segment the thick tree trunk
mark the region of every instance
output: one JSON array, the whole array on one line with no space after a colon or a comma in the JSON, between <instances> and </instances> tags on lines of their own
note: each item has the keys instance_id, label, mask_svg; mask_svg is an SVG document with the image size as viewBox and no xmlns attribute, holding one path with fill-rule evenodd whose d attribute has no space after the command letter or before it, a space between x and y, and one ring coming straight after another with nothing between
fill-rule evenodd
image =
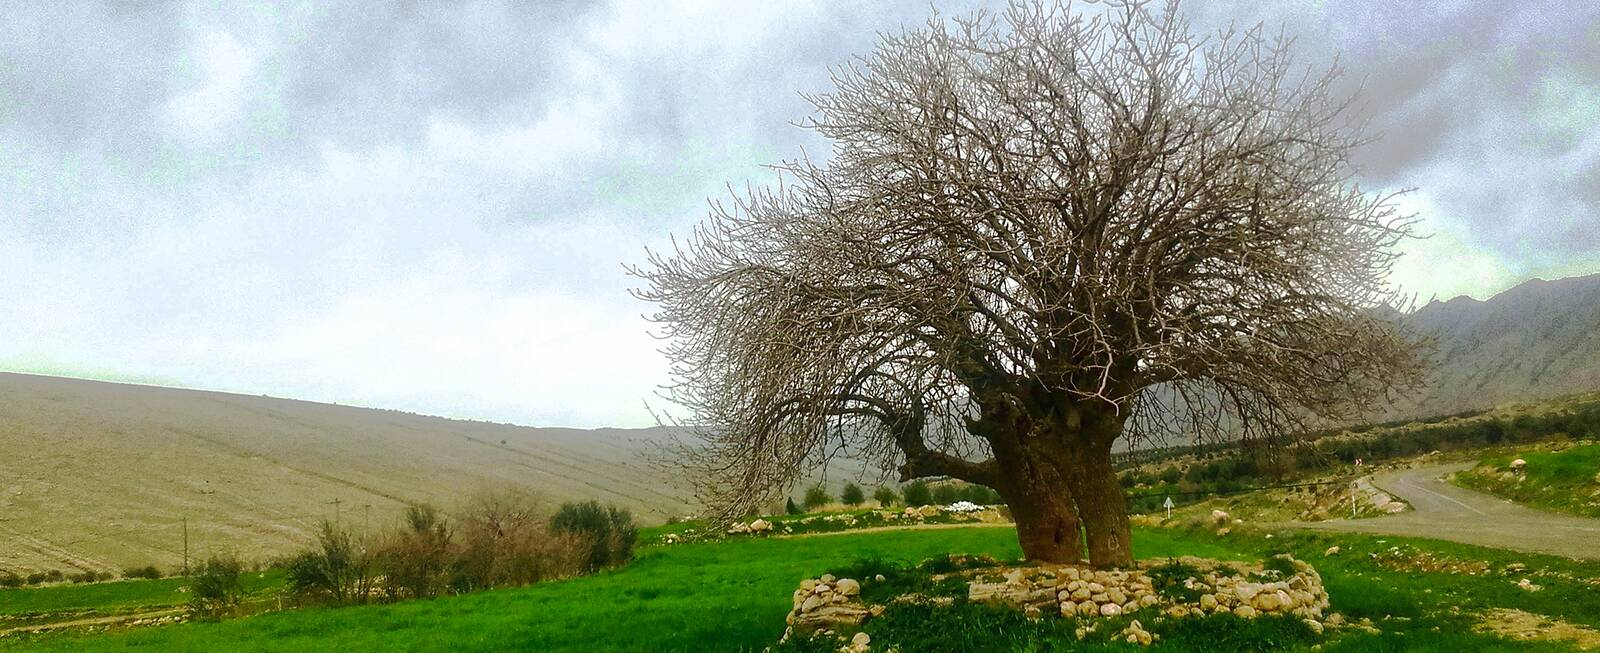
<instances>
[{"instance_id":1,"label":"thick tree trunk","mask_svg":"<svg viewBox=\"0 0 1600 653\"><path fill-rule=\"evenodd\" d=\"M1085 527L1085 536L1090 564L1097 567L1124 567L1132 564L1131 533L1125 498L1111 462L1109 441L1103 445L1099 443L1074 451L1074 463L1069 475L1072 492Z\"/></svg>"},{"instance_id":2,"label":"thick tree trunk","mask_svg":"<svg viewBox=\"0 0 1600 653\"><path fill-rule=\"evenodd\" d=\"M1029 461L1017 469L1009 470L1010 474L1003 475L997 489L1006 501L1016 525L1020 545L1026 559L1052 563L1078 564L1083 562L1083 547L1080 517L1064 478L1052 467L1039 461Z\"/></svg>"}]
</instances>

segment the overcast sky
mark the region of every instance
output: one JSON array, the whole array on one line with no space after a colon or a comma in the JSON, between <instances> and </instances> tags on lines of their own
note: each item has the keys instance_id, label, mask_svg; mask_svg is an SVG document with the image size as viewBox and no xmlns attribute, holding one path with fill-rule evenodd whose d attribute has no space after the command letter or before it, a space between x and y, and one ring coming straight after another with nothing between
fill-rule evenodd
<instances>
[{"instance_id":1,"label":"overcast sky","mask_svg":"<svg viewBox=\"0 0 1600 653\"><path fill-rule=\"evenodd\" d=\"M666 370L621 266L690 227L728 183L766 182L762 165L806 151L825 157L826 144L790 124L808 114L798 92L826 90L826 67L871 50L876 33L926 22L929 2L540 3L282 3L8 3L0 23L0 369L248 392L533 425L642 426L652 422L644 407ZM1366 184L1376 189L1419 188L1405 200L1433 238L1411 244L1396 280L1425 299L1466 294L1482 298L1531 277L1600 272L1600 4L1587 2L1447 3L1421 11L1417 1L1189 2L1185 9L1201 28L1261 21L1299 36L1303 62L1325 65L1336 55L1367 86L1365 105L1383 139L1361 155ZM983 3L934 3L949 15Z\"/></svg>"}]
</instances>

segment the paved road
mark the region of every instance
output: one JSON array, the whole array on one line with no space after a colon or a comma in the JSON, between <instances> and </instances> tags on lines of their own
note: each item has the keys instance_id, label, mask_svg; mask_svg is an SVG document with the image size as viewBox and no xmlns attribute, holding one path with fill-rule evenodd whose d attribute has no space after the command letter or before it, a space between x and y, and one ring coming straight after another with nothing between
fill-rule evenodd
<instances>
[{"instance_id":1,"label":"paved road","mask_svg":"<svg viewBox=\"0 0 1600 653\"><path fill-rule=\"evenodd\" d=\"M1456 463L1377 473L1372 480L1374 485L1410 503L1415 510L1383 517L1355 520L1340 520L1295 524L1307 528L1433 538L1497 548L1558 555L1573 558L1600 560L1600 520L1538 511L1486 494L1457 487L1441 480L1445 475L1471 467L1473 463Z\"/></svg>"}]
</instances>

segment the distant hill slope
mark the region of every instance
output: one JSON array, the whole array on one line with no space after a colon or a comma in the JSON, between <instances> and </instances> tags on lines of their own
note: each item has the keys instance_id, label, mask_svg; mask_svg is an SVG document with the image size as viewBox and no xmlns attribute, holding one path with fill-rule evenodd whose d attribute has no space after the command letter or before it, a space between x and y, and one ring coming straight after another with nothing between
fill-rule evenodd
<instances>
[{"instance_id":1,"label":"distant hill slope","mask_svg":"<svg viewBox=\"0 0 1600 653\"><path fill-rule=\"evenodd\" d=\"M1465 297L1429 303L1405 318L1408 324L1421 333L1434 335L1438 340L1429 386L1419 397L1389 412L1388 418L1446 414L1498 405L1509 402L1540 399L1600 388L1600 274L1549 281L1533 279L1483 301Z\"/></svg>"},{"instance_id":2,"label":"distant hill slope","mask_svg":"<svg viewBox=\"0 0 1600 653\"><path fill-rule=\"evenodd\" d=\"M0 569L112 569L153 563L170 569L181 564L184 518L193 554L228 548L250 559L283 553L304 544L320 518L337 514L352 528L392 523L405 501L420 500L452 509L483 488L513 486L529 489L552 501L592 498L629 507L648 522L688 511L687 492L670 486L665 475L647 465L640 454L660 430L532 428L438 418L403 413L252 396L0 373Z\"/></svg>"}]
</instances>

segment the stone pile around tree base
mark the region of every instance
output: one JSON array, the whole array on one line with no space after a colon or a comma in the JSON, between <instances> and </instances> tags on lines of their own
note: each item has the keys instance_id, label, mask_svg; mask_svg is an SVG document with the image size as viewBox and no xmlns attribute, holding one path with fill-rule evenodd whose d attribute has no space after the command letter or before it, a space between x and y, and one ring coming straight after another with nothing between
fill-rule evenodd
<instances>
[{"instance_id":1,"label":"stone pile around tree base","mask_svg":"<svg viewBox=\"0 0 1600 653\"><path fill-rule=\"evenodd\" d=\"M1282 554L1262 564L1227 562L1191 557L1140 562L1132 569L1100 570L1068 565L1029 564L1020 566L992 566L929 576L935 583L959 577L966 580L967 601L1012 606L1037 619L1059 616L1091 621L1148 609L1169 619L1227 613L1247 619L1265 615L1290 615L1303 619L1315 633L1343 622L1339 615L1324 616L1330 604L1320 576L1311 565ZM886 610L886 604L869 604L862 599L862 583L883 582L882 575L862 581L826 575L803 581L793 595L793 607L787 619L786 641L794 632L844 636ZM1128 642L1147 645L1157 639L1136 620L1119 634ZM951 605L956 597L895 596L888 602L928 602L938 605Z\"/></svg>"}]
</instances>

